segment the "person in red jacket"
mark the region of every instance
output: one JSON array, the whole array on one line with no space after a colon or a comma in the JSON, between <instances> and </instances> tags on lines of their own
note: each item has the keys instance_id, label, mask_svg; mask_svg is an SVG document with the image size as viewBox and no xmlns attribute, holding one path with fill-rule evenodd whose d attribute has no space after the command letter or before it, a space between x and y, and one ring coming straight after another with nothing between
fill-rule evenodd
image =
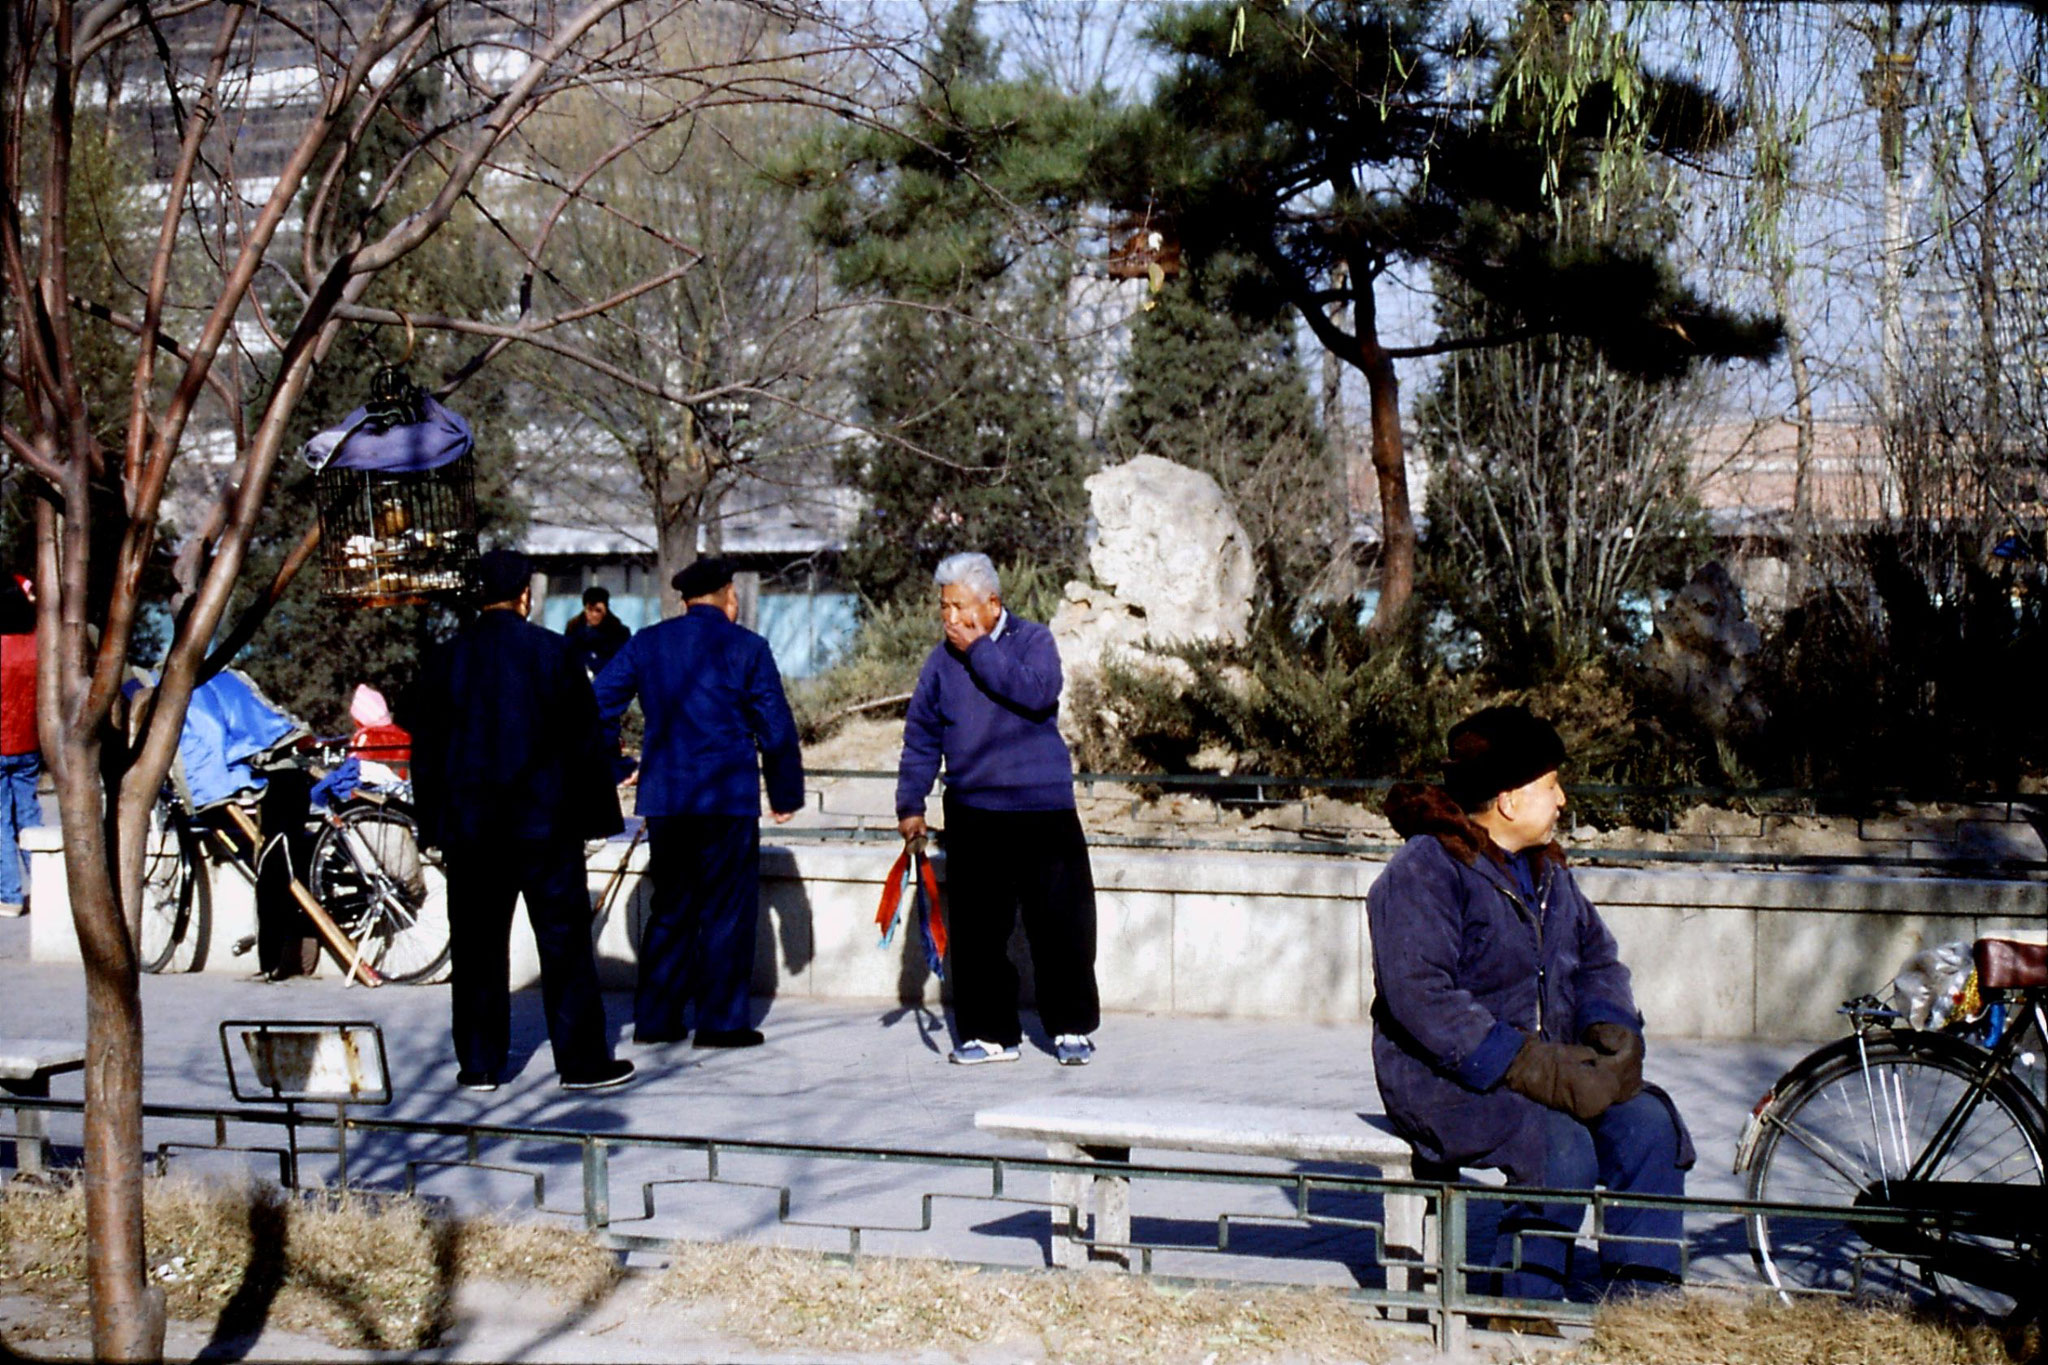
<instances>
[{"instance_id":1,"label":"person in red jacket","mask_svg":"<svg viewBox=\"0 0 2048 1365\"><path fill-rule=\"evenodd\" d=\"M35 611L28 581L9 575L0 579L0 916L20 916L26 909L25 859L19 849L18 832L41 824L36 789L41 770L36 722L36 664Z\"/></svg>"},{"instance_id":2,"label":"person in red jacket","mask_svg":"<svg viewBox=\"0 0 2048 1365\"><path fill-rule=\"evenodd\" d=\"M391 768L401 779L408 774L411 755L411 735L396 723L386 699L381 692L367 684L359 684L354 692L349 714L355 726L348 747L349 754L367 762L376 762Z\"/></svg>"}]
</instances>

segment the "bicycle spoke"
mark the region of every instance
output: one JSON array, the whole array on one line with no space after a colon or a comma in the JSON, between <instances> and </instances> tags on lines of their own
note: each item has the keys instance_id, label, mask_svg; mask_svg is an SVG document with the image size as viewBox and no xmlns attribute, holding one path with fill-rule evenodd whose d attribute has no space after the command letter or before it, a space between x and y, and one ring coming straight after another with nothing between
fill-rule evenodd
<instances>
[{"instance_id":1,"label":"bicycle spoke","mask_svg":"<svg viewBox=\"0 0 2048 1365\"><path fill-rule=\"evenodd\" d=\"M1852 1191L1860 1191L1871 1182L1852 1164L1851 1159L1832 1144L1803 1126L1775 1116L1768 1116L1767 1121L1773 1123L1779 1130L1792 1137L1840 1177L1844 1185Z\"/></svg>"}]
</instances>

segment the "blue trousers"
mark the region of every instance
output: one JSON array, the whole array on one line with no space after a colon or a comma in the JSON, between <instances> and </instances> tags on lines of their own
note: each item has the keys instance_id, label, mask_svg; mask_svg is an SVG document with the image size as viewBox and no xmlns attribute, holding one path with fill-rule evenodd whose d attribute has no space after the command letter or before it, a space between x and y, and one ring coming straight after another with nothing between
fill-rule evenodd
<instances>
[{"instance_id":1,"label":"blue trousers","mask_svg":"<svg viewBox=\"0 0 2048 1365\"><path fill-rule=\"evenodd\" d=\"M41 816L35 790L42 767L38 753L0 756L0 903L19 905L25 901L26 856L19 850L18 835L21 830L40 826Z\"/></svg>"},{"instance_id":2,"label":"blue trousers","mask_svg":"<svg viewBox=\"0 0 2048 1365\"><path fill-rule=\"evenodd\" d=\"M446 847L451 944L451 1002L454 1042L460 1068L503 1081L509 1050L509 944L515 903L523 894L540 962L543 1006L556 1069L565 1080L587 1079L612 1058L592 939L592 913L581 840L505 838L486 846L452 843Z\"/></svg>"},{"instance_id":3,"label":"blue trousers","mask_svg":"<svg viewBox=\"0 0 2048 1365\"><path fill-rule=\"evenodd\" d=\"M1543 1110L1544 1162L1542 1171L1507 1171L1511 1184L1578 1190L1601 1186L1616 1194L1683 1195L1685 1175L1678 1165L1680 1145L1677 1126L1665 1101L1646 1091L1586 1124L1561 1111ZM1493 1263L1504 1268L1499 1292L1510 1297L1541 1299L1562 1298L1573 1235L1580 1225L1586 1206L1578 1203L1546 1204L1517 1202L1506 1206L1500 1222ZM1602 1270L1611 1275L1643 1274L1677 1277L1681 1270L1682 1213L1676 1209L1616 1208L1606 1210L1600 1253Z\"/></svg>"},{"instance_id":4,"label":"blue trousers","mask_svg":"<svg viewBox=\"0 0 2048 1365\"><path fill-rule=\"evenodd\" d=\"M685 1005L694 1005L697 1030L736 1031L750 1027L750 993L759 918L759 818L754 816L677 815L648 820L651 897L638 948L638 977L634 1013L636 1033L643 1038L678 1039L685 1033Z\"/></svg>"}]
</instances>

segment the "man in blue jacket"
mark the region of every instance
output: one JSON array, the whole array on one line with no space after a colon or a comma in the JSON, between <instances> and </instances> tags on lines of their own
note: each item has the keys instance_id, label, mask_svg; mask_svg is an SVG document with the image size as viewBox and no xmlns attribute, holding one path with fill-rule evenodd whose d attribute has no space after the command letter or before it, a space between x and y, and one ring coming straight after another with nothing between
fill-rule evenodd
<instances>
[{"instance_id":1,"label":"man in blue jacket","mask_svg":"<svg viewBox=\"0 0 2048 1365\"><path fill-rule=\"evenodd\" d=\"M1100 1011L1096 978L1096 905L1087 848L1075 808L1071 757L1055 723L1063 674L1051 632L1004 610L995 566L984 554L962 553L945 558L935 569L944 637L924 663L906 715L895 807L905 840L924 838L924 804L943 761L948 917L955 1023L960 1039L949 1060L965 1065L1017 1060L1022 1036L1018 1012L1018 979L1006 951L1020 908L1032 961L1039 1015L1062 1065L1084 1065L1092 1058Z\"/></svg>"},{"instance_id":2,"label":"man in blue jacket","mask_svg":"<svg viewBox=\"0 0 2048 1365\"><path fill-rule=\"evenodd\" d=\"M785 823L804 803L803 769L795 727L769 647L761 637L737 625L738 600L730 561L704 557L681 570L672 581L686 603L684 614L634 634L596 679L597 698L604 720L615 723L637 694L646 723L636 811L648 820L652 899L639 946L634 1038L643 1045L679 1042L686 1038L685 1004L695 1005L695 1046L706 1048L756 1047L764 1036L750 1026L749 1009L758 920L759 824L763 770L773 819Z\"/></svg>"},{"instance_id":3,"label":"man in blue jacket","mask_svg":"<svg viewBox=\"0 0 2048 1365\"><path fill-rule=\"evenodd\" d=\"M1557 777L1565 752L1554 727L1520 707L1492 707L1469 716L1450 731L1444 787L1395 786L1385 811L1406 842L1369 889L1368 912L1376 986L1373 1051L1376 1080L1388 1115L1426 1164L1502 1169L1511 1185L1580 1190L1602 1185L1619 1194L1679 1195L1695 1153L1669 1095L1642 1080L1642 1022L1614 938L1575 881L1552 834L1566 799ZM1571 1242L1585 1209L1580 1204L1514 1204L1503 1212L1495 1263L1503 1267L1501 1293L1520 1298L1561 1298ZM1642 1286L1678 1281L1682 1220L1676 1209L1613 1208L1606 1215L1600 1262L1610 1278Z\"/></svg>"},{"instance_id":4,"label":"man in blue jacket","mask_svg":"<svg viewBox=\"0 0 2048 1365\"><path fill-rule=\"evenodd\" d=\"M452 1011L460 1086L490 1092L505 1078L509 1038L509 935L516 901L524 897L541 965L543 1005L555 1062L563 1088L580 1090L622 1085L635 1071L631 1062L613 1060L595 961L583 841L615 834L622 826L589 680L564 637L529 623L531 563L522 553L494 549L478 566L483 610L448 643L429 656L414 687L401 697L400 720L413 736L412 768L422 839L445 852L451 929Z\"/></svg>"}]
</instances>

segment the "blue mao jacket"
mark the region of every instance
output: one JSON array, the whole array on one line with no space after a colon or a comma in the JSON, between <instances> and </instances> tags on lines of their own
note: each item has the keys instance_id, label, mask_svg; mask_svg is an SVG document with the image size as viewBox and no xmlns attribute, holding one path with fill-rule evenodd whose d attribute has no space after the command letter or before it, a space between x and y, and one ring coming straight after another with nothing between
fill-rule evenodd
<instances>
[{"instance_id":1,"label":"blue mao jacket","mask_svg":"<svg viewBox=\"0 0 2048 1365\"><path fill-rule=\"evenodd\" d=\"M596 696L604 720L616 722L636 694L640 699L646 725L636 809L642 816L702 815L759 816L763 770L772 811L795 811L803 805L803 770L795 725L769 647L761 637L731 622L718 607L698 603L679 616L635 633L596 677Z\"/></svg>"},{"instance_id":2,"label":"blue mao jacket","mask_svg":"<svg viewBox=\"0 0 2048 1365\"><path fill-rule=\"evenodd\" d=\"M1368 891L1367 906L1376 994L1372 1012L1374 1074L1389 1118L1428 1160L1487 1166L1489 1157L1541 1145L1531 1126L1541 1111L1502 1084L1525 1036L1574 1043L1590 1023L1613 1022L1641 1031L1642 1021L1614 938L1592 903L1577 886L1557 845L1531 851L1533 898L1503 864L1493 842L1439 789L1404 784L1389 791L1385 813L1406 841ZM1692 1165L1692 1148L1680 1120L1681 1167Z\"/></svg>"}]
</instances>

